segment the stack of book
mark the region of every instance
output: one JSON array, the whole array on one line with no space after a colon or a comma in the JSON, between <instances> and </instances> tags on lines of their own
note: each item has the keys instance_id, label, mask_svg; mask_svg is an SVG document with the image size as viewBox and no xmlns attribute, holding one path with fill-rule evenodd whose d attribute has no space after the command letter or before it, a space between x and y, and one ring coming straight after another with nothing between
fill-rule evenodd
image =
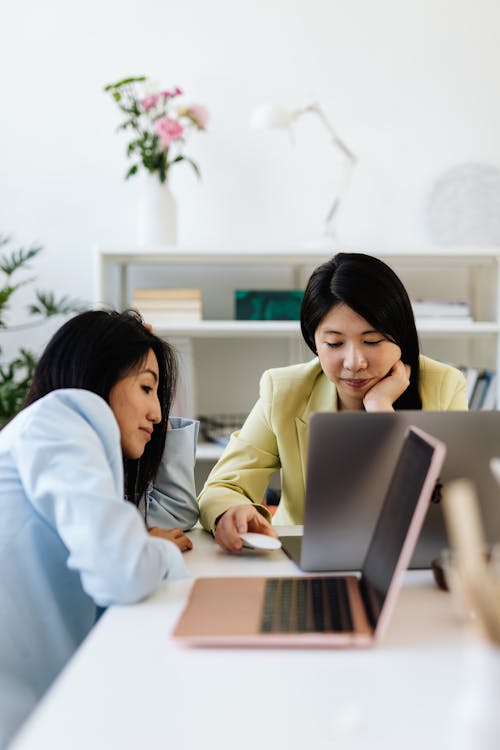
<instances>
[{"instance_id":1,"label":"stack of book","mask_svg":"<svg viewBox=\"0 0 500 750\"><path fill-rule=\"evenodd\" d=\"M472 320L468 303L465 301L441 301L429 299L416 299L411 302L414 314L416 318L439 318L459 320L463 322Z\"/></svg>"},{"instance_id":2,"label":"stack of book","mask_svg":"<svg viewBox=\"0 0 500 750\"><path fill-rule=\"evenodd\" d=\"M160 288L162 289L135 289L131 305L141 313L146 322L156 325L185 322L194 322L202 319L201 289Z\"/></svg>"}]
</instances>

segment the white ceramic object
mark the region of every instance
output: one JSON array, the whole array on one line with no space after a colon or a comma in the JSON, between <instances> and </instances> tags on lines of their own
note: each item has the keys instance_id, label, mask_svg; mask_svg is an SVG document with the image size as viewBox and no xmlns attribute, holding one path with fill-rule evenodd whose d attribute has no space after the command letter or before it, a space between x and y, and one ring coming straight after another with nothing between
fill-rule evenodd
<instances>
[{"instance_id":1,"label":"white ceramic object","mask_svg":"<svg viewBox=\"0 0 500 750\"><path fill-rule=\"evenodd\" d=\"M152 247L173 245L177 244L177 211L176 202L168 182L161 183L157 174L144 173L140 177L137 216L137 243L139 247Z\"/></svg>"}]
</instances>

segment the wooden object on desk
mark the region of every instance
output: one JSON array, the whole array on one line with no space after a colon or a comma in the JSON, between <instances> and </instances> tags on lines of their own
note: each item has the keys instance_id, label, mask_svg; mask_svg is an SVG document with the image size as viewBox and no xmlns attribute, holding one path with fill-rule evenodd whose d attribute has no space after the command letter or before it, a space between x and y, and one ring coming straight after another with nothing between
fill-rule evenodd
<instances>
[{"instance_id":1,"label":"wooden object on desk","mask_svg":"<svg viewBox=\"0 0 500 750\"><path fill-rule=\"evenodd\" d=\"M443 489L443 503L446 524L451 543L453 572L452 579L456 581L461 590L465 602L471 606L485 634L492 642L500 644L500 581L486 562L485 555L486 546L475 488L470 481L463 479L448 483Z\"/></svg>"}]
</instances>

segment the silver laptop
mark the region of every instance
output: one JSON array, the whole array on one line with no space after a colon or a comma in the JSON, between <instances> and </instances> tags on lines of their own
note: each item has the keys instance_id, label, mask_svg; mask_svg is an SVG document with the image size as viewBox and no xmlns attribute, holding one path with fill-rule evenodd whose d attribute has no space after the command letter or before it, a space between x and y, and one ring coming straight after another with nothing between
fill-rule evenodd
<instances>
[{"instance_id":1,"label":"silver laptop","mask_svg":"<svg viewBox=\"0 0 500 750\"><path fill-rule=\"evenodd\" d=\"M416 428L410 427L400 445L400 451L360 574L356 575L319 577L311 576L276 578L199 578L194 582L188 602L173 632L173 637L190 645L213 646L309 646L352 647L369 645L385 631L402 582L402 575L411 557L446 451L444 444Z\"/></svg>"},{"instance_id":2,"label":"silver laptop","mask_svg":"<svg viewBox=\"0 0 500 750\"><path fill-rule=\"evenodd\" d=\"M284 550L306 571L330 571L358 569L365 555L405 430L410 423L435 436L447 445L447 455L410 567L426 569L448 543L440 502L442 483L458 477L467 477L476 484L489 542L500 541L500 492L489 465L491 457L500 456L500 412L491 411L453 412L410 411L388 413L345 412L312 414L310 426L303 537L281 537Z\"/></svg>"}]
</instances>

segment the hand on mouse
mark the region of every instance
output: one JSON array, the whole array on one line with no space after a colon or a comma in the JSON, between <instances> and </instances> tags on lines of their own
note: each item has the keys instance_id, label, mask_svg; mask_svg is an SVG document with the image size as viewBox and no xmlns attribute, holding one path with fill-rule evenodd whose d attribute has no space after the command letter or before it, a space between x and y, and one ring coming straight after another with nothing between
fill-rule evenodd
<instances>
[{"instance_id":1,"label":"hand on mouse","mask_svg":"<svg viewBox=\"0 0 500 750\"><path fill-rule=\"evenodd\" d=\"M182 552L184 552L192 549L193 545L188 536L179 528L175 528L170 530L162 529L161 527L153 526L147 532L152 536L168 540L176 544Z\"/></svg>"},{"instance_id":2,"label":"hand on mouse","mask_svg":"<svg viewBox=\"0 0 500 750\"><path fill-rule=\"evenodd\" d=\"M245 504L229 508L220 518L217 524L215 532L215 539L218 545L223 549L230 552L240 552L243 547L243 542L239 535L248 531L265 534L275 537L279 536L266 519L258 511L252 504Z\"/></svg>"},{"instance_id":3,"label":"hand on mouse","mask_svg":"<svg viewBox=\"0 0 500 750\"><path fill-rule=\"evenodd\" d=\"M363 402L366 411L371 412L393 411L393 404L409 386L411 369L409 365L405 364L399 359L393 366L387 376L378 381L373 387L368 390L364 397Z\"/></svg>"}]
</instances>

